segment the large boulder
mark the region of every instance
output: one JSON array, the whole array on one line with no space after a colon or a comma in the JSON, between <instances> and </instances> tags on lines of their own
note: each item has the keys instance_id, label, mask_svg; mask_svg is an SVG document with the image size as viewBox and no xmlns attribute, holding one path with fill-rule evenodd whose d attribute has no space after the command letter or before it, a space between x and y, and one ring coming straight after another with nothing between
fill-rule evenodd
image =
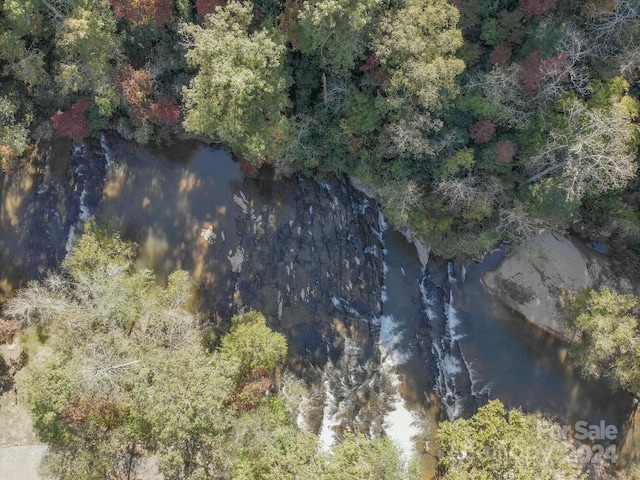
<instances>
[{"instance_id":1,"label":"large boulder","mask_svg":"<svg viewBox=\"0 0 640 480\"><path fill-rule=\"evenodd\" d=\"M603 283L611 283L604 280L608 269L607 257L587 250L585 247L555 232L545 231L526 244L514 248L495 270L486 272L483 277L484 284L507 305L517 311L529 321L557 336L570 341L571 334L564 325L561 307L561 299L564 293L574 293L583 286L596 287Z\"/></svg>"}]
</instances>

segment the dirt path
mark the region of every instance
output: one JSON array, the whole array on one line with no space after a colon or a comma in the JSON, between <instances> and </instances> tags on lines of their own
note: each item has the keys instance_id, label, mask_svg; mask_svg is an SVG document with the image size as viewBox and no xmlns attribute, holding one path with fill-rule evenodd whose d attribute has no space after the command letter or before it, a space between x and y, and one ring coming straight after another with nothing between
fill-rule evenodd
<instances>
[{"instance_id":1,"label":"dirt path","mask_svg":"<svg viewBox=\"0 0 640 480\"><path fill-rule=\"evenodd\" d=\"M35 434L29 413L24 403L20 402L16 390L12 389L0 396L0 480L42 480L38 473L38 467L47 447L39 442ZM7 361L17 358L23 347L16 337L16 343L9 345L0 345L0 351ZM20 376L21 372L16 375Z\"/></svg>"},{"instance_id":2,"label":"dirt path","mask_svg":"<svg viewBox=\"0 0 640 480\"><path fill-rule=\"evenodd\" d=\"M0 448L0 479L5 480L42 480L38 473L38 468L40 461L48 446L41 444L29 445L13 446Z\"/></svg>"}]
</instances>

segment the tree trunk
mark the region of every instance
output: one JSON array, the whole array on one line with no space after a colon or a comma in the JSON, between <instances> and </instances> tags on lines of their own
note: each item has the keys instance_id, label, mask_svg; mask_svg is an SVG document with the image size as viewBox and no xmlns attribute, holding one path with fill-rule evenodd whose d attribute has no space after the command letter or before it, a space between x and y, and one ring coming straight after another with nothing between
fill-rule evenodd
<instances>
[{"instance_id":1,"label":"tree trunk","mask_svg":"<svg viewBox=\"0 0 640 480\"><path fill-rule=\"evenodd\" d=\"M566 161L555 165L548 167L542 171L530 177L525 180L525 184L528 184L534 182L548 174L559 168L563 167L567 163Z\"/></svg>"}]
</instances>

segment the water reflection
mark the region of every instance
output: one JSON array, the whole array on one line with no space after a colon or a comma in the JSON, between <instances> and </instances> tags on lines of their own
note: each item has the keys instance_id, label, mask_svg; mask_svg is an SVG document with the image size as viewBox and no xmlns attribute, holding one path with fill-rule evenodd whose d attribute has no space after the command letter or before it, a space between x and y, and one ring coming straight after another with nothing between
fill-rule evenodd
<instances>
[{"instance_id":1,"label":"water reflection","mask_svg":"<svg viewBox=\"0 0 640 480\"><path fill-rule=\"evenodd\" d=\"M227 251L236 241L235 231L225 219L230 185L241 180L237 167L224 151L209 149L195 142L179 142L166 150L157 151L139 146L134 149L124 143L116 143L111 147L115 163L107 178L103 202L99 216L108 221L127 238L135 240L140 246L138 265L154 269L162 279L176 269L189 269L198 281L211 285L216 279L216 265L226 261ZM201 236L201 231L211 228L216 238L210 243Z\"/></svg>"},{"instance_id":2,"label":"water reflection","mask_svg":"<svg viewBox=\"0 0 640 480\"><path fill-rule=\"evenodd\" d=\"M480 281L482 272L493 267L502 255L498 253L481 264L466 264L467 280L455 289L456 305L464 323L465 336L461 341L465 354L472 361L475 371L482 382L490 387L491 397L500 399L509 407L519 407L528 412L540 411L553 416L561 423L572 424L579 420L597 423L601 420L621 426L631 410L632 396L622 392L612 393L612 386L606 381L593 381L581 379L567 358L567 344L527 322L488 293Z\"/></svg>"},{"instance_id":3,"label":"water reflection","mask_svg":"<svg viewBox=\"0 0 640 480\"><path fill-rule=\"evenodd\" d=\"M52 268L61 251L61 234L67 221L68 211L65 192L68 184L69 158L69 141L58 141L50 145L39 147L26 165L13 175L0 172L0 239L0 300L7 298L27 278L36 276L47 268ZM46 168L41 168L46 159Z\"/></svg>"}]
</instances>

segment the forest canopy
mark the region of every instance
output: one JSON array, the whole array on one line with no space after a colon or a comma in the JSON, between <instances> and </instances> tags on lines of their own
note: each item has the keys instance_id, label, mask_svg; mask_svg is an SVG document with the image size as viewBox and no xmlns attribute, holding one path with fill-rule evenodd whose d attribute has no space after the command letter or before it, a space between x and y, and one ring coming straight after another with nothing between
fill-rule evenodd
<instances>
[{"instance_id":1,"label":"forest canopy","mask_svg":"<svg viewBox=\"0 0 640 480\"><path fill-rule=\"evenodd\" d=\"M183 130L227 146L252 175L264 164L272 164L276 178L299 172L316 177L337 173L355 176L375 186L387 215L396 225L410 225L436 253L446 256L480 253L498 240L523 241L545 227L563 231L578 221L594 230L623 218L628 228L615 238L623 250L633 253L638 246L640 219L632 191L637 182L640 9L636 0L495 0L256 0L252 2L213 0L31 0L23 2L7 0L0 3L0 152L4 172L16 171L47 120L57 134L79 142L109 127L138 142L166 142Z\"/></svg>"}]
</instances>

